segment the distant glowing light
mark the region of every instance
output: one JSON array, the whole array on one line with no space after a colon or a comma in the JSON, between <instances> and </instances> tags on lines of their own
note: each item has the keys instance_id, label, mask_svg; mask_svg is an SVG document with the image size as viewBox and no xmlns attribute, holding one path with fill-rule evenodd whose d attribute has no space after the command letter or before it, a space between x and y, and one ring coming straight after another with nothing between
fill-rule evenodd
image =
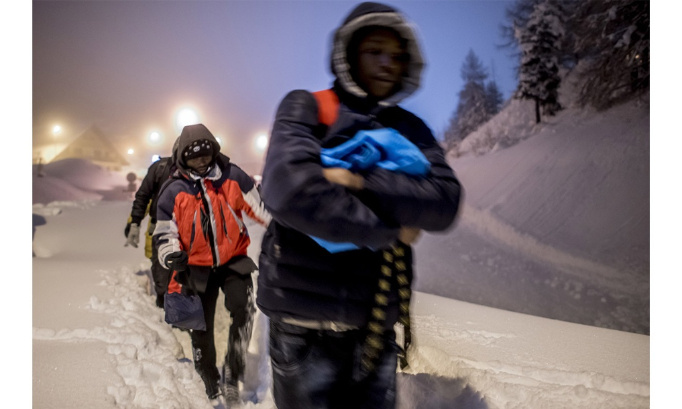
<instances>
[{"instance_id":1,"label":"distant glowing light","mask_svg":"<svg viewBox=\"0 0 682 409\"><path fill-rule=\"evenodd\" d=\"M152 155L152 163L153 163L159 160L161 156L157 154L153 154L155 155Z\"/></svg>"},{"instance_id":2,"label":"distant glowing light","mask_svg":"<svg viewBox=\"0 0 682 409\"><path fill-rule=\"evenodd\" d=\"M134 154L134 150L133 148L129 148L127 152L130 156L131 155Z\"/></svg>"},{"instance_id":3,"label":"distant glowing light","mask_svg":"<svg viewBox=\"0 0 682 409\"><path fill-rule=\"evenodd\" d=\"M56 136L60 135L62 132L62 127L59 125L55 125L52 130L53 135Z\"/></svg>"},{"instance_id":4,"label":"distant glowing light","mask_svg":"<svg viewBox=\"0 0 682 409\"><path fill-rule=\"evenodd\" d=\"M179 129L181 129L185 126L199 123L198 116L194 110L189 108L185 108L180 110L177 114L176 119L176 123Z\"/></svg>"},{"instance_id":5,"label":"distant glowing light","mask_svg":"<svg viewBox=\"0 0 682 409\"><path fill-rule=\"evenodd\" d=\"M268 136L264 134L261 134L256 137L254 144L255 148L259 153L264 152L268 145Z\"/></svg>"},{"instance_id":6,"label":"distant glowing light","mask_svg":"<svg viewBox=\"0 0 682 409\"><path fill-rule=\"evenodd\" d=\"M157 142L159 141L161 137L160 133L156 131L152 131L149 135L149 140L152 142Z\"/></svg>"}]
</instances>

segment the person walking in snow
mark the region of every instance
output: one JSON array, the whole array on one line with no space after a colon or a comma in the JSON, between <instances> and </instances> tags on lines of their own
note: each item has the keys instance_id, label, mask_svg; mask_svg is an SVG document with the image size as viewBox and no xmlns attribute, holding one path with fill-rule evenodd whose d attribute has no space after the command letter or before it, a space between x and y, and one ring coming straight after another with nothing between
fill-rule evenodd
<instances>
[{"instance_id":1,"label":"person walking in snow","mask_svg":"<svg viewBox=\"0 0 682 409\"><path fill-rule=\"evenodd\" d=\"M124 231L126 238L125 246L138 247L140 238L140 228L142 220L149 214L149 220L145 236L145 256L150 259L152 264L151 269L152 279L156 296L156 307L163 308L165 295L171 273L158 261L158 251L151 238L155 228L157 201L159 191L162 185L171 175L173 168L171 157L162 157L150 165L145 176L135 194L131 212Z\"/></svg>"},{"instance_id":2,"label":"person walking in snow","mask_svg":"<svg viewBox=\"0 0 682 409\"><path fill-rule=\"evenodd\" d=\"M212 133L202 124L184 126L173 153L173 160L177 169L162 188L159 196L154 240L158 247L158 260L172 272L170 288L179 284L195 290L201 300L206 330L190 330L195 369L202 379L209 399L216 399L222 394L228 402L238 401L239 396L238 385L244 374L246 352L251 336L255 308L251 273L258 267L246 254L250 239L243 217L247 216L266 227L271 217L265 209L252 179L226 156L220 153L220 147ZM225 294L225 305L231 318L226 356L221 375L216 366L216 351L214 341L214 320L219 289Z\"/></svg>"},{"instance_id":3,"label":"person walking in snow","mask_svg":"<svg viewBox=\"0 0 682 409\"><path fill-rule=\"evenodd\" d=\"M409 344L409 305L412 274L412 245L421 231L443 231L453 224L459 207L461 187L431 131L421 119L396 105L418 89L423 61L415 30L401 13L388 5L364 2L352 10L334 34L330 67L335 77L331 97L335 121L322 120L330 105L309 91L293 90L281 101L276 114L263 173L262 191L264 203L273 218L264 236L259 263L257 305L270 320L270 350L273 379L273 396L278 409L333 408L395 408L397 360L406 365L404 351ZM324 153L354 141L359 130L396 132L427 162L427 170L416 175L377 166L356 170L351 167L325 167ZM395 323L403 324L405 338L396 340ZM353 247L340 251L324 244L350 243Z\"/></svg>"}]
</instances>

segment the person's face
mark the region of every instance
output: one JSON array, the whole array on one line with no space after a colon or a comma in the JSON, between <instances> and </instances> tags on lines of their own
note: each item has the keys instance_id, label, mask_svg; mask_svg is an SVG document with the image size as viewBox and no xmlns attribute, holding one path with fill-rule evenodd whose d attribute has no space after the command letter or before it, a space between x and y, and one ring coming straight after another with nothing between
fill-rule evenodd
<instances>
[{"instance_id":1,"label":"person's face","mask_svg":"<svg viewBox=\"0 0 682 409\"><path fill-rule=\"evenodd\" d=\"M208 155L204 156L201 156L186 160L186 165L196 173L199 175L203 175L207 170L212 161L212 156Z\"/></svg>"},{"instance_id":2,"label":"person's face","mask_svg":"<svg viewBox=\"0 0 682 409\"><path fill-rule=\"evenodd\" d=\"M378 29L371 32L359 43L357 61L357 80L359 84L368 94L377 98L385 98L392 94L400 83L407 64L405 60L407 56L399 38L392 30L384 29Z\"/></svg>"}]
</instances>

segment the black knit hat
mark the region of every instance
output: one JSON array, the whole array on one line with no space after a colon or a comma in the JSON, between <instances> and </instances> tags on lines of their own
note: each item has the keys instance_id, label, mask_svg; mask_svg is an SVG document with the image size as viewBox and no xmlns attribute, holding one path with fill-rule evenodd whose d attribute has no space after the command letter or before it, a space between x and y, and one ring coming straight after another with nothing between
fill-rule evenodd
<instances>
[{"instance_id":1,"label":"black knit hat","mask_svg":"<svg viewBox=\"0 0 682 409\"><path fill-rule=\"evenodd\" d=\"M189 160L197 157L204 156L214 156L214 149L212 143L207 139L201 139L193 142L184 149L182 153L182 158L185 163Z\"/></svg>"}]
</instances>

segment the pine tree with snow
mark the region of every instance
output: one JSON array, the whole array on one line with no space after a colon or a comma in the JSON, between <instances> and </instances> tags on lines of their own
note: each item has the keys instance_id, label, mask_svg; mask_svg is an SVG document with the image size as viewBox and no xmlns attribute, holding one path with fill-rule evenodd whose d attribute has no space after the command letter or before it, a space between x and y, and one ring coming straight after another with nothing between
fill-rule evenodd
<instances>
[{"instance_id":1,"label":"pine tree with snow","mask_svg":"<svg viewBox=\"0 0 682 409\"><path fill-rule=\"evenodd\" d=\"M536 4L525 25L516 27L515 33L521 52L521 61L519 69L519 85L515 97L521 99L529 99L535 101L535 114L537 123L541 122L541 113L551 116L557 113L561 108L558 99L558 91L561 81L559 70L559 59L564 31L561 10L553 0L545 0Z\"/></svg>"},{"instance_id":2,"label":"pine tree with snow","mask_svg":"<svg viewBox=\"0 0 682 409\"><path fill-rule=\"evenodd\" d=\"M503 101L503 96L499 89L497 84L493 79L487 83L485 87L486 109L490 116L493 116L499 112L501 108Z\"/></svg>"},{"instance_id":3,"label":"pine tree with snow","mask_svg":"<svg viewBox=\"0 0 682 409\"><path fill-rule=\"evenodd\" d=\"M582 105L590 104L598 109L605 109L620 101L641 94L649 89L650 73L649 67L650 45L650 2L645 0L586 0L579 5L575 15L576 39L574 49L584 63L580 73L581 84L579 100Z\"/></svg>"},{"instance_id":4,"label":"pine tree with snow","mask_svg":"<svg viewBox=\"0 0 682 409\"><path fill-rule=\"evenodd\" d=\"M446 147L449 149L456 147L458 143L488 120L491 116L487 109L488 106L486 94L485 81L488 76L485 69L480 60L471 49L465 59L460 72L461 77L464 81L464 87L459 93L459 101L455 112L450 121L450 125L445 134Z\"/></svg>"}]
</instances>

